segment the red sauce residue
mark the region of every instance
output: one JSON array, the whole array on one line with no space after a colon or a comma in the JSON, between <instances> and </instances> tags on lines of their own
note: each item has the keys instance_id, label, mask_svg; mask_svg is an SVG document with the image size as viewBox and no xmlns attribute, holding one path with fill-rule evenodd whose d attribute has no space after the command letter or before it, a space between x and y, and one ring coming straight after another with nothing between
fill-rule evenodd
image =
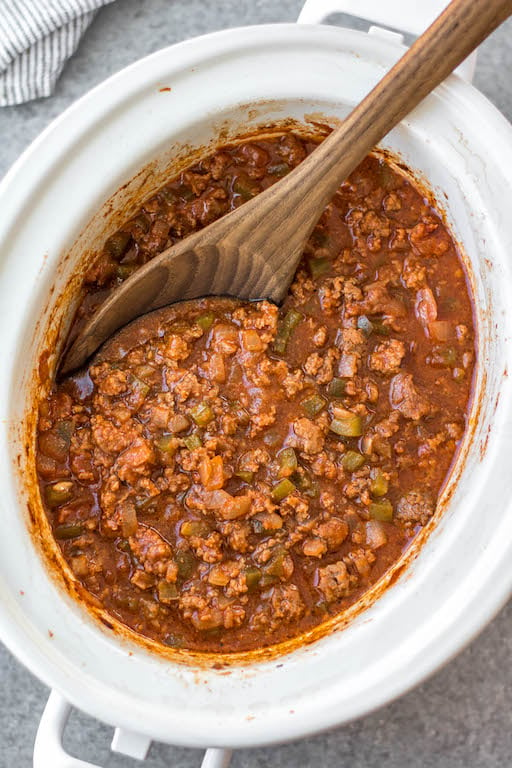
<instances>
[{"instance_id":1,"label":"red sauce residue","mask_svg":"<svg viewBox=\"0 0 512 768\"><path fill-rule=\"evenodd\" d=\"M163 87L158 90L161 92L170 92L172 89L169 87Z\"/></svg>"},{"instance_id":2,"label":"red sauce residue","mask_svg":"<svg viewBox=\"0 0 512 768\"><path fill-rule=\"evenodd\" d=\"M48 363L50 355L50 350L46 349L41 353L39 360L39 374L42 381L46 380L49 375L49 367Z\"/></svg>"},{"instance_id":3,"label":"red sauce residue","mask_svg":"<svg viewBox=\"0 0 512 768\"><path fill-rule=\"evenodd\" d=\"M27 509L30 520L32 525L36 525L36 514L34 509L33 508L32 504L28 503L27 505Z\"/></svg>"},{"instance_id":4,"label":"red sauce residue","mask_svg":"<svg viewBox=\"0 0 512 768\"><path fill-rule=\"evenodd\" d=\"M54 633L50 630L48 630L48 634L51 640L54 636Z\"/></svg>"}]
</instances>

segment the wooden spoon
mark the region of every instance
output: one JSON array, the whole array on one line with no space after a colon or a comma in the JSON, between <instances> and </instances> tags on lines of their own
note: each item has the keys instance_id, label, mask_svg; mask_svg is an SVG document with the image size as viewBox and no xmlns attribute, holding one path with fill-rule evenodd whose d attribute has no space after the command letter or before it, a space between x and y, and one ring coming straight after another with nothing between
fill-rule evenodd
<instances>
[{"instance_id":1,"label":"wooden spoon","mask_svg":"<svg viewBox=\"0 0 512 768\"><path fill-rule=\"evenodd\" d=\"M142 314L177 301L211 295L227 295L246 300L266 298L279 303L286 295L307 241L324 208L334 195L339 186L377 143L427 95L440 83L501 23L512 13L512 0L453 0L447 8L342 123L295 169L283 179L236 210L167 249L139 269L109 296L87 323L64 354L59 373L64 374L83 364L94 351L120 327Z\"/></svg>"}]
</instances>

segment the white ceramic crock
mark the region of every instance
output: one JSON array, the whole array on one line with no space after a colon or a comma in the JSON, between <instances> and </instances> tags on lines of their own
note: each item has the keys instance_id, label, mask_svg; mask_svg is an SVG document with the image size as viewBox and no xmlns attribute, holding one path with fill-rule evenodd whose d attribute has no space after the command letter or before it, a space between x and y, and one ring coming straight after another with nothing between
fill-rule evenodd
<instances>
[{"instance_id":1,"label":"white ceramic crock","mask_svg":"<svg viewBox=\"0 0 512 768\"><path fill-rule=\"evenodd\" d=\"M338 28L289 24L233 29L175 45L134 64L92 91L56 120L17 162L0 186L0 335L2 346L0 373L0 464L2 476L0 558L0 637L21 662L55 691L37 742L35 764L39 768L88 765L65 756L58 741L69 703L120 729L113 747L142 758L151 739L194 747L219 747L208 752L204 765L227 765L229 748L268 744L296 738L352 720L403 693L448 660L488 622L511 593L512 521L512 399L509 372L512 368L512 215L512 129L499 113L470 85L454 75L382 142L431 186L466 254L474 290L479 340L479 362L471 427L457 467L444 493L444 512L416 559L378 601L341 630L274 660L222 670L172 663L114 636L94 620L51 579L29 532L24 485L24 446L20 443L31 378L51 315L59 316L57 297L86 250L114 227L124 192L87 227L92 217L116 190L157 157L150 174L139 175L127 191L151 192L171 155L267 121L293 117L303 122L313 115L343 117L403 52L398 40ZM317 12L350 6L340 0L318 3Z\"/></svg>"}]
</instances>

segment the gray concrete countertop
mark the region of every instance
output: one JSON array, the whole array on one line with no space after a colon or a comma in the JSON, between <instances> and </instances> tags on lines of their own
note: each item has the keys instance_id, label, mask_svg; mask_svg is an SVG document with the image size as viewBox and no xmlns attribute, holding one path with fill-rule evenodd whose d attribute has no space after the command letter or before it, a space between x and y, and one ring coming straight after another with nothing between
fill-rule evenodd
<instances>
[{"instance_id":1,"label":"gray concrete countertop","mask_svg":"<svg viewBox=\"0 0 512 768\"><path fill-rule=\"evenodd\" d=\"M348 766L355 768L502 768L512 763L512 733L509 708L512 704L512 603L508 604L490 626L459 656L419 688L373 714L333 732L277 748L240 751L234 756L233 768L330 768ZM119 0L99 13L72 61L68 65L53 97L16 108L0 109L0 176L45 126L77 98L112 73L148 53L178 41L213 30L240 25L295 20L302 3L298 0ZM33 740L48 691L0 645L0 768L28 768L31 764ZM481 47L475 83L507 117L512 120L512 19ZM67 729L66 744L71 753L106 768L136 768L137 762L109 753L110 728L74 712ZM199 752L155 744L145 765L149 768L191 768L200 764Z\"/></svg>"}]
</instances>

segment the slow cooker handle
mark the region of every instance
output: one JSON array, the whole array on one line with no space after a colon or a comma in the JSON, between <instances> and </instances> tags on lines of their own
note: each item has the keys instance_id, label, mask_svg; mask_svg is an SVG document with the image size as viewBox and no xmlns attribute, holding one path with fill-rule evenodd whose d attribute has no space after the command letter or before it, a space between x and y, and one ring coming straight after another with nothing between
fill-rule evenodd
<instances>
[{"instance_id":1,"label":"slow cooker handle","mask_svg":"<svg viewBox=\"0 0 512 768\"><path fill-rule=\"evenodd\" d=\"M52 691L50 695L41 719L35 740L33 758L33 768L90 768L101 768L96 765L70 756L64 749L62 745L63 734L71 711L71 706L57 691ZM118 728L111 747L116 751L137 759L144 760L151 744L151 740L139 734L128 734ZM228 768L232 754L231 750L213 748L207 750L204 756L201 768Z\"/></svg>"},{"instance_id":2,"label":"slow cooker handle","mask_svg":"<svg viewBox=\"0 0 512 768\"><path fill-rule=\"evenodd\" d=\"M411 2L411 0L354 0L306 0L297 21L301 24L318 24L323 22L333 13L343 13L405 32L417 36L423 33L448 4L448 0L429 0L429 2ZM454 71L468 82L472 82L476 65L477 51L475 51ZM403 42L403 35L379 27L371 26L368 33Z\"/></svg>"}]
</instances>

